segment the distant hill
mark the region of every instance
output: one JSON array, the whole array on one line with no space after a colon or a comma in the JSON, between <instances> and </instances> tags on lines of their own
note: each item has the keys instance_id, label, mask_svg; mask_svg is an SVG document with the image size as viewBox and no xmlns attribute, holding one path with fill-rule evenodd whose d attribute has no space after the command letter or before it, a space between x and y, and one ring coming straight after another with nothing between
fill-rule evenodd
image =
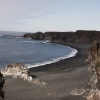
<instances>
[{"instance_id":1,"label":"distant hill","mask_svg":"<svg viewBox=\"0 0 100 100\"><path fill-rule=\"evenodd\" d=\"M6 35L17 36L21 36L26 32L22 32L12 31L0 31L0 35Z\"/></svg>"}]
</instances>

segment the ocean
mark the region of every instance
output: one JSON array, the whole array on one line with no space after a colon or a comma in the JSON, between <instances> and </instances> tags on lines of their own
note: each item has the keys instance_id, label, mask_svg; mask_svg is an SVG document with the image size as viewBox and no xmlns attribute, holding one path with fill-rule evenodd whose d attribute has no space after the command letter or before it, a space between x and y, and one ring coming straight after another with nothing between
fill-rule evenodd
<instances>
[{"instance_id":1,"label":"ocean","mask_svg":"<svg viewBox=\"0 0 100 100\"><path fill-rule=\"evenodd\" d=\"M61 60L71 57L75 56L75 55L77 52L77 50L73 48L70 48L70 47L57 44L53 43L49 43L49 41L45 40L37 40L21 38L17 38L13 37L5 36L0 35L0 68L3 68L7 66L5 65L11 64L17 62L15 63L20 63L25 65L25 66L29 68L33 67L37 67L47 64L54 63Z\"/></svg>"}]
</instances>

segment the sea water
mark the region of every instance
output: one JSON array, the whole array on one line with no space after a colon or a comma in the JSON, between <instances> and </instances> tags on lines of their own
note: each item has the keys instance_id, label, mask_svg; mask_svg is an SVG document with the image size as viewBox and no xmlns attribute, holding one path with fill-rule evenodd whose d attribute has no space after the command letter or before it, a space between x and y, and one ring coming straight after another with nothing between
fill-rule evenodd
<instances>
[{"instance_id":1,"label":"sea water","mask_svg":"<svg viewBox=\"0 0 100 100\"><path fill-rule=\"evenodd\" d=\"M4 36L1 35L0 38L0 68L3 68L7 66L5 65L11 64L16 62L19 63L23 64L27 67L29 68L33 67L37 67L43 65L53 63L61 60L67 58L75 56L75 55L77 52L77 50L73 48L70 48L70 47L57 44L53 43L50 43L46 40L35 40L31 39L19 38Z\"/></svg>"}]
</instances>

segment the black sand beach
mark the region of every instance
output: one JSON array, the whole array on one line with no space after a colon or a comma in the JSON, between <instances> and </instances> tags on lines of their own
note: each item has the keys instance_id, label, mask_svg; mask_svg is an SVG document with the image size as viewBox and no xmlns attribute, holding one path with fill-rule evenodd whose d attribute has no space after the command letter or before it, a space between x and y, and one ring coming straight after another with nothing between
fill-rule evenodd
<instances>
[{"instance_id":1,"label":"black sand beach","mask_svg":"<svg viewBox=\"0 0 100 100\"><path fill-rule=\"evenodd\" d=\"M44 86L33 83L27 82L29 81L25 81L22 79L18 78L16 79L9 76L10 77L5 77L5 83L4 87L5 95L5 100L87 100L81 96L72 95L70 92L75 89L79 89L83 87L86 83L88 79L88 67L84 60L86 60L88 55L87 56L87 51L91 44L75 43L71 43L69 44L65 44L63 45L67 45L78 50L78 52L75 57L69 58L55 63L39 67L34 68L30 68L30 74L34 76L34 78L39 78L41 81L46 82L46 86L45 84Z\"/></svg>"}]
</instances>

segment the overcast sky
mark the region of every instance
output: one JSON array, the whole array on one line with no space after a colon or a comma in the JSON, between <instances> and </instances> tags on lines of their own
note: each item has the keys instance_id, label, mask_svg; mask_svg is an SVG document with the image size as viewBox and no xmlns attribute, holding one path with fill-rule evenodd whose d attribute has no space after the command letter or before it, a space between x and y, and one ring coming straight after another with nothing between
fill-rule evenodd
<instances>
[{"instance_id":1,"label":"overcast sky","mask_svg":"<svg viewBox=\"0 0 100 100\"><path fill-rule=\"evenodd\" d=\"M0 30L7 31L17 31L30 32L43 31L41 32L50 31L67 31L86 30L96 30L100 31L100 0L0 0Z\"/></svg>"}]
</instances>

